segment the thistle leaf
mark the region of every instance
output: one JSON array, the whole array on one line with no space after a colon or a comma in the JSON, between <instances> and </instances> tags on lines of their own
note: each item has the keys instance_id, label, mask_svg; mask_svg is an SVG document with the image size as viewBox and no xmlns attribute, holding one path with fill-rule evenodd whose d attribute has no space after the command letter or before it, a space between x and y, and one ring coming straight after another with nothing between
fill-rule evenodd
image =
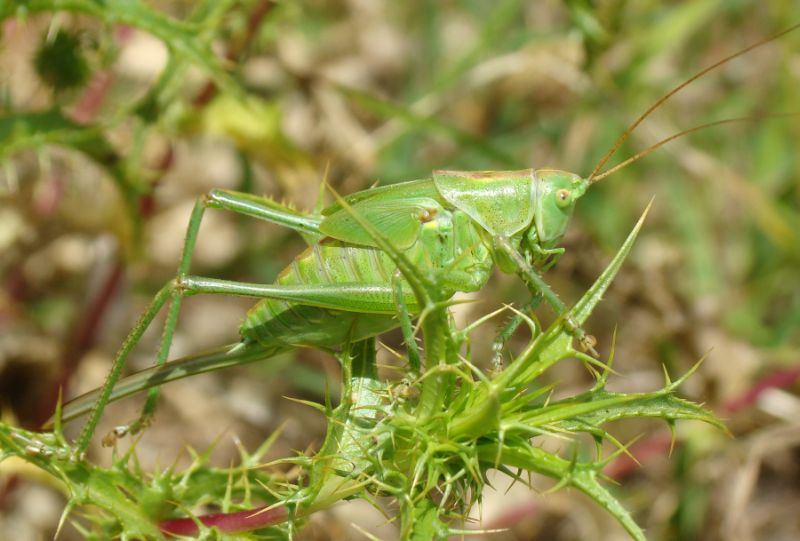
<instances>
[{"instance_id":1,"label":"thistle leaf","mask_svg":"<svg viewBox=\"0 0 800 541\"><path fill-rule=\"evenodd\" d=\"M652 200L645 209L640 218L611 262L592 286L575 305L570 312L574 320L579 324L583 324L596 306L601 301L603 295L610 285L630 251L643 225L652 204Z\"/></svg>"},{"instance_id":2,"label":"thistle leaf","mask_svg":"<svg viewBox=\"0 0 800 541\"><path fill-rule=\"evenodd\" d=\"M597 465L568 460L533 446L522 440L517 440L498 449L497 444L487 444L479 445L477 451L482 462L492 464L499 458L500 463L508 467L520 468L550 477L558 481L558 486L574 486L590 497L613 516L636 541L647 541L644 533L621 503L598 481Z\"/></svg>"}]
</instances>

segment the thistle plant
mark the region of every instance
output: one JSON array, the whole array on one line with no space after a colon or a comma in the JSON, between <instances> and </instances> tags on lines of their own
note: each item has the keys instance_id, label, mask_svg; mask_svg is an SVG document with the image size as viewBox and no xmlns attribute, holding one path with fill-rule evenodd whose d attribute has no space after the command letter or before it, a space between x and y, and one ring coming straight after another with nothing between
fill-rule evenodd
<instances>
[{"instance_id":1,"label":"thistle plant","mask_svg":"<svg viewBox=\"0 0 800 541\"><path fill-rule=\"evenodd\" d=\"M452 302L442 297L442 286L404 258L381 233L361 223L380 247L393 258L422 311L412 316L398 280L396 319L402 323L405 350L400 354L405 376L400 382L379 378L374 339L356 342L335 351L342 368L341 400L303 401L327 418L327 434L320 449L265 464L267 452L281 432L275 432L254 451L241 448L237 466L218 468L212 465L212 448L191 454L191 465L150 470L137 461L136 444L124 453L114 453L111 468L76 459L75 444L63 435L58 410L53 432L39 434L0 422L0 460L24 460L53 476L68 498L62 522L72 521L87 539L162 539L183 534L204 539L286 538L300 532L310 516L343 500L362 499L378 505L388 502L403 539L442 539L464 531L467 513L481 503L491 470L507 474L515 483L530 484L530 474L553 479L553 490L574 486L615 517L634 539L646 538L632 516L607 487L603 467L629 449L608 428L609 422L647 416L673 424L680 419L703 421L723 430L724 427L707 409L677 397L690 372L650 393L617 393L606 390L612 359L601 361L576 347L570 324L582 326L609 287L643 223L640 221L605 271L567 314L546 328L523 312L514 315L531 329L529 341L504 367L473 353L473 331L497 314L486 315L459 328L451 314ZM280 104L272 95L246 87L233 59L276 39L276 29L307 22L310 16L291 3L275 3L277 17L262 34L248 27L264 13L255 5L248 25L237 24L231 15L244 4L229 1L196 3L183 21L142 1L57 0L0 3L0 19L25 21L43 12L68 13L95 20L103 25L106 39L116 24L132 27L164 43L168 61L138 100L118 101L108 115L76 121L66 100L87 84L92 73L110 67L116 53L111 39L96 52L81 33L57 29L43 35L32 62L38 77L58 99L39 110L11 107L0 117L0 160L9 186L17 185L14 156L33 150L42 163L52 145L83 156L101 168L117 188L125 209L121 251L132 261L141 250L143 224L162 172L144 164L142 143L120 149L113 131L123 126L141 143L150 134L165 135L171 144L197 135L223 135L235 143L247 173L238 188L251 191L251 168L259 165L281 178L281 171L296 171L308 159L284 137ZM679 247L694 246L688 252L690 272L680 278L699 293L707 284L724 284L731 273L708 262L717 255L704 223L725 214L726 221L716 224L716 234L727 245L769 256L756 258L752 273L761 280L751 297L756 300L734 308L729 323L734 335L779 342L793 331L791 316L773 330L752 323L765 320L791 289L792 263L797 262L793 218L778 200L760 199L756 207L771 217L756 228L765 235L753 235L747 219L732 228L727 215L670 180L670 200L682 243ZM394 135L378 142L382 170L362 174L371 178L396 177L411 167L428 172L435 165L408 158L438 154L422 146L432 133L470 151L454 158L454 163L527 166L532 121L540 119L541 108L519 122L518 99L502 99L497 122L487 131L456 128L463 119L455 107L449 120L446 114L420 115L410 103L419 96L389 87L378 92L341 86L336 93L387 124L401 122L415 143L406 149L407 138ZM482 62L513 53L529 41L535 50L530 28L515 24L515 3L486 20L481 35L508 34L500 44L487 39L450 66L437 53L437 40L415 56L432 60L398 77L438 89L433 97L444 104L465 93L484 94L494 87L470 86L454 91ZM632 102L651 89L650 72L642 67L663 62L659 47L643 47L644 42L680 47L672 28L664 22L661 40L635 39L653 29L644 25L633 33L633 46L643 48L625 74L619 102ZM583 219L600 233L597 242L614 246L627 229L628 201L617 189L599 192ZM583 393L556 399L546 372L559 362L582 362L596 379ZM608 115L597 96L609 96L601 82L575 107L587 119L617 137L624 115ZM311 97L330 92L328 78L315 71L284 74L287 83L277 93L312 88ZM764 153L786 137L792 123L758 127L752 139ZM764 159L748 179L770 178L790 160ZM186 98L187 73L192 68L203 74L207 85L193 99ZM735 200L743 182L714 185L713 201ZM553 147L575 131L566 128L544 130ZM697 27L721 17L708 10L693 9ZM650 168L629 175L645 182L664 176ZM223 60L215 51L232 34L234 43ZM686 11L675 9L672 22L687 21ZM773 188L782 197L790 195L788 184ZM787 104L796 96L790 91L781 91ZM434 84L423 83L434 71L439 73ZM736 156L720 156L722 163L734 163ZM574 152L589 162L592 152ZM591 61L580 69L591 77ZM717 296L734 290L719 285ZM702 56L701 45L686 48ZM664 20L665 12L645 20ZM584 449L588 435L595 448ZM785 15L772 15L785 25Z\"/></svg>"},{"instance_id":2,"label":"thistle plant","mask_svg":"<svg viewBox=\"0 0 800 541\"><path fill-rule=\"evenodd\" d=\"M401 539L438 540L462 532L469 508L480 502L489 470L498 470L524 484L531 473L553 478L555 489L574 486L616 518L634 540L645 540L645 534L619 500L605 486L602 469L627 448L606 429L607 423L626 418L653 417L672 425L678 419L700 420L725 429L710 411L677 396L678 387L694 370L650 393L614 393L605 389L612 366L573 348L573 337L561 318L545 329L524 315L532 335L524 350L505 367L488 374L479 368L483 360L464 355L471 331L488 320L492 313L459 329L450 314L450 302L440 298L441 288L420 273L366 221L361 224L394 259L423 309L415 328L403 303L397 304L407 348L408 375L401 383L382 380L377 374L375 338L351 344L338 354L342 367L342 398L340 404L305 402L327 416L328 434L317 453L294 456L266 466L260 463L277 432L251 455L242 449L240 465L222 470L208 465L209 452L197 454L188 469L143 472L135 458L135 445L107 468L71 459L71 447L62 434L59 421L52 433L38 434L0 425L1 457L19 456L60 479L70 499L62 520L74 519L88 539L161 539L169 535L196 535L204 539L257 539L292 536L310 515L344 500L362 498L372 502L388 498L396 503ZM552 387L539 382L548 367L573 359L583 362L596 378L594 386L580 394L556 400L549 395ZM569 312L582 325L606 291L630 250L645 219L643 215L607 268ZM577 436L587 433L597 443L593 459L579 458ZM290 480L273 472L277 463L299 465L304 474ZM540 443L550 436L566 442L564 454L544 450ZM212 515L193 515L203 504L220 510ZM604 455L604 443L610 443L616 450ZM415 332L421 333L421 349Z\"/></svg>"}]
</instances>

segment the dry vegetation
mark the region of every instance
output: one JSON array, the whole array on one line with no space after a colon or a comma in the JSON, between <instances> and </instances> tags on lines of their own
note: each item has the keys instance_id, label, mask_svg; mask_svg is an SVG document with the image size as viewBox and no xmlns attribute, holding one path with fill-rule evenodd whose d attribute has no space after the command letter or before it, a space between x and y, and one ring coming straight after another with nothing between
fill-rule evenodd
<instances>
[{"instance_id":1,"label":"dry vegetation","mask_svg":"<svg viewBox=\"0 0 800 541\"><path fill-rule=\"evenodd\" d=\"M100 385L118 345L154 293L175 271L186 223L196 197L214 186L268 195L303 209L313 208L323 176L341 193L426 176L433 168L478 169L553 167L587 174L628 122L669 89L704 66L799 21L795 1L620 2L616 1L383 2L345 0L297 2L237 2L194 38L224 61L220 75L192 58L180 58L178 75L158 89L169 59L162 39L140 29L63 11L4 17L0 45L0 82L4 117L53 109L102 136L115 153L104 153L91 138L84 153L57 139L16 145L18 134L0 127L0 398L4 420L35 428L53 411L60 386L67 398ZM580 203L564 243L567 253L546 278L567 302L574 302L600 273L652 196L654 209L630 258L587 327L607 357L616 330L615 390L636 391L658 388L664 368L679 375L704 356L706 362L681 390L725 419L733 438L700 423L681 423L669 458L669 432L656 422L623 422L612 427L619 441L631 442L642 467L619 461L610 466L621 485L617 493L653 540L786 540L798 538L800 411L800 122L796 117L726 126L692 135L600 182ZM303 349L275 361L187 379L164 388L158 416L136 446L142 464L169 463L189 445L202 449L214 444L213 462L225 466L238 457L237 444L252 450L280 425L284 429L269 459L319 445L326 429L322 415L284 396L321 401L327 387L338 388L338 363L324 353ZM676 131L719 118L800 110L800 31L740 58L689 87L650 118L619 153L625 157ZM625 539L625 533L598 506L571 490L541 495L497 478L494 492L484 494L480 527L510 529L485 538L530 540ZM193 269L201 275L268 283L304 245L291 231L212 211L202 231ZM64 502L57 488L18 461L0 465L0 539L47 539L53 534ZM237 326L251 302L247 299L200 297L187 300L173 349L173 357L237 340ZM383 516L362 501L320 513L300 537L311 539L357 539L352 522L387 540L396 535ZM497 275L478 303L459 308L462 322L522 296L516 279ZM591 375L578 364L561 363L547 374L565 396L591 385ZM74 42L84 68L60 74L69 43L43 59L43 48L61 34ZM100 432L136 417L141 399L110 405ZM132 370L151 364L159 336L154 328L132 358ZM192 2L150 3L179 21L192 17ZM486 359L494 327L473 340ZM78 532L68 525L59 539L79 539ZM100 463L110 458L98 445L91 453ZM385 343L400 348L400 334L389 334Z\"/></svg>"}]
</instances>

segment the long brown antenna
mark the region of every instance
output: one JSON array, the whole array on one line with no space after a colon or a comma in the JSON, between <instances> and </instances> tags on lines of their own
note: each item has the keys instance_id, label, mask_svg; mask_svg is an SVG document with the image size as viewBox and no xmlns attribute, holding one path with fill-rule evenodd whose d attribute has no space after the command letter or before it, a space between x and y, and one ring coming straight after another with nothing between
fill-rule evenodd
<instances>
[{"instance_id":1,"label":"long brown antenna","mask_svg":"<svg viewBox=\"0 0 800 541\"><path fill-rule=\"evenodd\" d=\"M725 124L761 120L772 118L780 118L800 115L800 111L790 113L781 113L754 115L724 119L711 122L697 126L681 131L666 138L641 151L629 158L600 174L594 176L591 182L596 182L604 178L645 156L672 141L686 135L705 129Z\"/></svg>"},{"instance_id":2,"label":"long brown antenna","mask_svg":"<svg viewBox=\"0 0 800 541\"><path fill-rule=\"evenodd\" d=\"M598 163L592 171L587 179L590 184L597 180L597 174L607 162L638 126L654 111L675 94L696 80L720 66L761 46L779 38L788 33L800 27L800 22L772 36L759 41L735 53L728 56L705 68L671 90L661 97L632 123L630 124L609 150Z\"/></svg>"}]
</instances>

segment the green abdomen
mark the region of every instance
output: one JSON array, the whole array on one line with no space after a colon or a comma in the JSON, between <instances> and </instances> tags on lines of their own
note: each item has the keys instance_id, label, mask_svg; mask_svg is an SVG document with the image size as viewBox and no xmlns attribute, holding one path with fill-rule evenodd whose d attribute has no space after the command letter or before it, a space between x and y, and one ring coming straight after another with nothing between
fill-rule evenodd
<instances>
[{"instance_id":1,"label":"green abdomen","mask_svg":"<svg viewBox=\"0 0 800 541\"><path fill-rule=\"evenodd\" d=\"M332 310L269 299L265 299L256 304L248 313L240 329L243 338L257 341L265 345L282 344L293 346L319 346L334 347L350 340L354 341L385 332L397 325L393 312L384 315ZM348 245L335 240L326 239L322 243L311 246L282 271L275 282L282 285L351 283L378 284L390 284L395 265L383 252L376 248Z\"/></svg>"},{"instance_id":2,"label":"green abdomen","mask_svg":"<svg viewBox=\"0 0 800 541\"><path fill-rule=\"evenodd\" d=\"M355 341L379 334L397 326L394 303L388 302L385 314L360 313L356 302L353 303L353 311L331 310L289 302L267 299L258 303L249 312L239 331L244 339L255 340L267 346L275 345L336 347L348 341ZM443 210L435 219L424 224L415 243L403 253L419 272L438 284L446 297L457 291L478 291L487 280L492 267L491 257L476 226L460 211ZM352 244L325 237L320 243L308 248L280 273L276 281L279 285L352 284L375 284L391 286L396 266L389 256L377 248ZM410 286L403 282L405 292L410 291Z\"/></svg>"}]
</instances>

